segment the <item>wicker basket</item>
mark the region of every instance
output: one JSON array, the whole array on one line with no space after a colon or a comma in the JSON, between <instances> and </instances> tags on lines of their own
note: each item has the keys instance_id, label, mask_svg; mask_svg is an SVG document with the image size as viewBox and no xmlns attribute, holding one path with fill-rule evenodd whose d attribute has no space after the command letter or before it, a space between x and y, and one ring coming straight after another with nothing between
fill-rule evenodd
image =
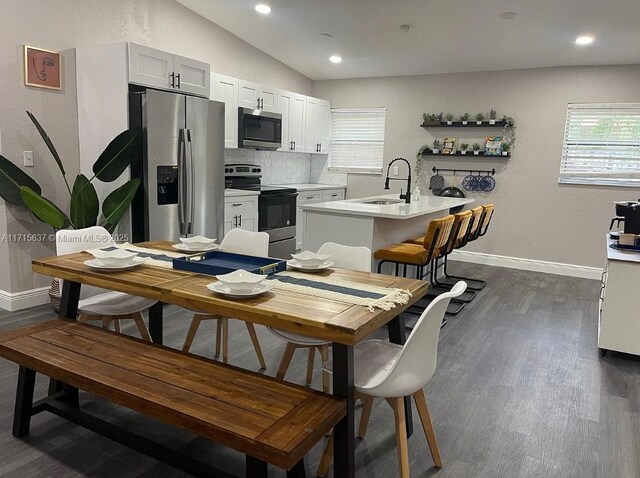
<instances>
[{"instance_id":1,"label":"wicker basket","mask_svg":"<svg viewBox=\"0 0 640 478\"><path fill-rule=\"evenodd\" d=\"M61 304L60 280L54 277L50 288L48 294L50 298L50 303L53 309L57 313L59 313Z\"/></svg>"}]
</instances>

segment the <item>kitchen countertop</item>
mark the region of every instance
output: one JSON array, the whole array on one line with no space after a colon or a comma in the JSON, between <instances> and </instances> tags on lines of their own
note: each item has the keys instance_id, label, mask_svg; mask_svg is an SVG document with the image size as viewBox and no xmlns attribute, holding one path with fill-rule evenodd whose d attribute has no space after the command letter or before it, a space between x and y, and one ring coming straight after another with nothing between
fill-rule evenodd
<instances>
[{"instance_id":1,"label":"kitchen countertop","mask_svg":"<svg viewBox=\"0 0 640 478\"><path fill-rule=\"evenodd\" d=\"M337 185L317 183L297 183L295 184L275 184L272 186L277 186L290 187L294 188L300 191L325 190L336 189L346 189L348 185Z\"/></svg>"},{"instance_id":2,"label":"kitchen countertop","mask_svg":"<svg viewBox=\"0 0 640 478\"><path fill-rule=\"evenodd\" d=\"M389 194L370 197L302 205L303 210L309 212L318 212L326 214L372 217L395 219L407 219L429 214L440 211L447 210L453 207L469 204L475 201L471 198L452 198L421 195L419 201L408 204L403 202L387 205L365 204L364 201L380 199L398 200L398 194Z\"/></svg>"},{"instance_id":3,"label":"kitchen countertop","mask_svg":"<svg viewBox=\"0 0 640 478\"><path fill-rule=\"evenodd\" d=\"M606 237L607 249L607 254L608 260L612 260L630 262L640 263L640 252L627 250L614 249L610 247L611 244L618 241L612 239L608 233Z\"/></svg>"},{"instance_id":4,"label":"kitchen countertop","mask_svg":"<svg viewBox=\"0 0 640 478\"><path fill-rule=\"evenodd\" d=\"M224 197L249 196L255 196L259 195L259 191L244 190L232 189L225 189Z\"/></svg>"}]
</instances>

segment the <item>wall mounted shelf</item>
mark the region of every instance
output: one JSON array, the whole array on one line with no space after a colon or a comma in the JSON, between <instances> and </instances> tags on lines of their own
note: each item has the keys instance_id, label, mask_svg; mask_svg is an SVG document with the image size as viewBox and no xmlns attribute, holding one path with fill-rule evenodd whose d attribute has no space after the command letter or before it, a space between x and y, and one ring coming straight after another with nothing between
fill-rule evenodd
<instances>
[{"instance_id":1,"label":"wall mounted shelf","mask_svg":"<svg viewBox=\"0 0 640 478\"><path fill-rule=\"evenodd\" d=\"M419 155L422 157L432 156L433 157L463 157L471 159L477 158L492 159L503 159L507 160L511 157L511 153L504 155L487 155L482 153L475 155L470 150L467 154L463 154L459 151L452 154L448 154L428 152L422 153Z\"/></svg>"},{"instance_id":2,"label":"wall mounted shelf","mask_svg":"<svg viewBox=\"0 0 640 478\"><path fill-rule=\"evenodd\" d=\"M488 120L484 120L481 124L477 124L476 120L469 120L467 124L463 124L462 121L454 121L449 125L446 121L442 121L439 123L423 123L419 126L424 128L453 127L464 127L462 128L473 127L496 128L512 127L511 125L507 125L505 121L498 120L493 124L489 124Z\"/></svg>"}]
</instances>

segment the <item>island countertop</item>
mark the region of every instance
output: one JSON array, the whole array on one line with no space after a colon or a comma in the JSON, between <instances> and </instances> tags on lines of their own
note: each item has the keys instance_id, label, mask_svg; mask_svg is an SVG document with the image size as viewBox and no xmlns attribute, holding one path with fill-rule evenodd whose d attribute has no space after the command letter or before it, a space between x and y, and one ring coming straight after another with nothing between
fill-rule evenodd
<instances>
[{"instance_id":1,"label":"island countertop","mask_svg":"<svg viewBox=\"0 0 640 478\"><path fill-rule=\"evenodd\" d=\"M455 198L421 195L419 201L413 201L408 205L404 201L386 205L382 204L371 204L366 202L377 200L399 200L398 194L390 194L361 198L309 204L300 206L305 212L318 212L327 214L383 218L390 219L408 219L450 209L454 207L474 203L474 198Z\"/></svg>"}]
</instances>

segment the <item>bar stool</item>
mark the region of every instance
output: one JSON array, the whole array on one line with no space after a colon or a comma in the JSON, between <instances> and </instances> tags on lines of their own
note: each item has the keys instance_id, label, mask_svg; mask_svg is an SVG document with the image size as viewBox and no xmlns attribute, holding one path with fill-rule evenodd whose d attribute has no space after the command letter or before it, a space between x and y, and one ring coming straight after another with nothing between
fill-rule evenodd
<instances>
[{"instance_id":1,"label":"bar stool","mask_svg":"<svg viewBox=\"0 0 640 478\"><path fill-rule=\"evenodd\" d=\"M399 243L376 250L373 257L379 261L377 271L380 274L384 263L391 263L395 264L396 275L398 275L399 265L404 265L404 275L406 278L406 266L416 266L416 278L422 280L424 267L437 257L446 245L453 227L454 221L454 215L448 215L442 218L432 220L428 225L422 244Z\"/></svg>"}]
</instances>

